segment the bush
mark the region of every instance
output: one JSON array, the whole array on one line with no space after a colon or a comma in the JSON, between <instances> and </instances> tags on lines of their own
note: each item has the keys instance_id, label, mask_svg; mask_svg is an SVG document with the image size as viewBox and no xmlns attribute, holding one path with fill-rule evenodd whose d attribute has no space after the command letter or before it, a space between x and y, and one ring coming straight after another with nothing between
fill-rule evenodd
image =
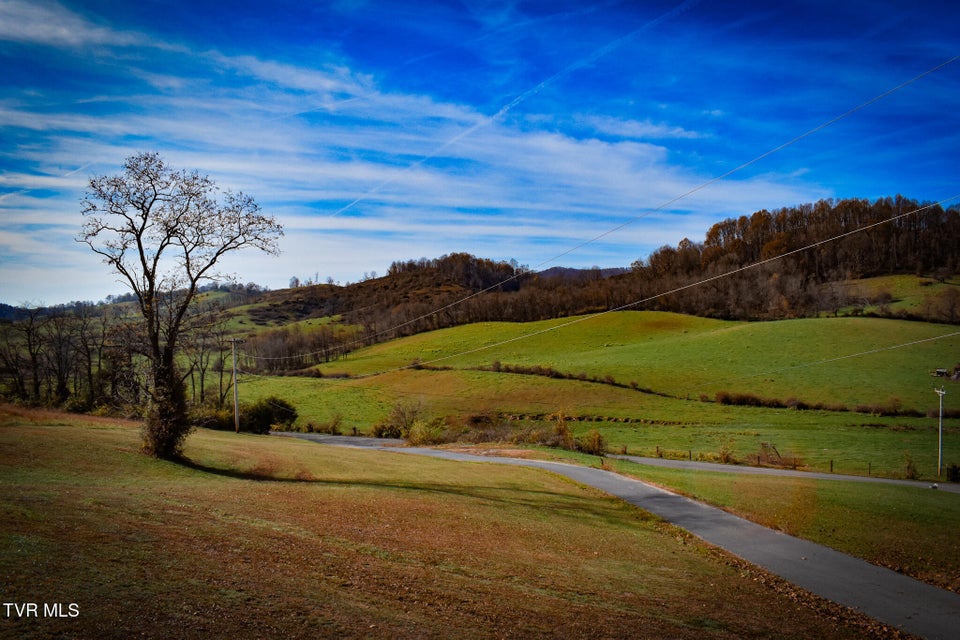
<instances>
[{"instance_id":1,"label":"bush","mask_svg":"<svg viewBox=\"0 0 960 640\"><path fill-rule=\"evenodd\" d=\"M576 446L576 442L572 432L563 413L561 412L547 418L555 420L556 424L555 423L552 436L546 444L549 446L556 447L568 450L575 450Z\"/></svg>"},{"instance_id":2,"label":"bush","mask_svg":"<svg viewBox=\"0 0 960 640\"><path fill-rule=\"evenodd\" d=\"M194 406L190 411L189 418L193 425L205 428L219 430L235 430L234 416L232 408L223 407L219 408L210 405Z\"/></svg>"},{"instance_id":3,"label":"bush","mask_svg":"<svg viewBox=\"0 0 960 640\"><path fill-rule=\"evenodd\" d=\"M960 482L960 466L954 463L947 465L946 470L946 477L949 482Z\"/></svg>"},{"instance_id":4,"label":"bush","mask_svg":"<svg viewBox=\"0 0 960 640\"><path fill-rule=\"evenodd\" d=\"M315 433L331 435L342 435L342 415L338 413L333 416L329 422L317 423L308 420L305 424L286 426L286 430L304 433Z\"/></svg>"},{"instance_id":5,"label":"bush","mask_svg":"<svg viewBox=\"0 0 960 640\"><path fill-rule=\"evenodd\" d=\"M266 434L275 426L288 429L298 417L297 411L293 405L284 399L275 396L271 396L259 400L251 404L242 405L241 410L240 422L241 430L259 434Z\"/></svg>"},{"instance_id":6,"label":"bush","mask_svg":"<svg viewBox=\"0 0 960 640\"><path fill-rule=\"evenodd\" d=\"M383 438L404 438L408 436L413 425L422 416L423 408L420 403L405 403L397 402L387 416L373 428L373 436Z\"/></svg>"},{"instance_id":7,"label":"bush","mask_svg":"<svg viewBox=\"0 0 960 640\"><path fill-rule=\"evenodd\" d=\"M315 427L314 432L321 433L332 435L341 435L342 431L343 415L337 412L331 419L331 420Z\"/></svg>"},{"instance_id":8,"label":"bush","mask_svg":"<svg viewBox=\"0 0 960 640\"><path fill-rule=\"evenodd\" d=\"M911 480L915 480L919 478L919 473L909 451L904 451L905 469L905 477Z\"/></svg>"},{"instance_id":9,"label":"bush","mask_svg":"<svg viewBox=\"0 0 960 640\"><path fill-rule=\"evenodd\" d=\"M407 440L409 444L417 446L441 444L447 442L446 428L441 418L428 422L418 419L411 426L407 435Z\"/></svg>"},{"instance_id":10,"label":"bush","mask_svg":"<svg viewBox=\"0 0 960 640\"><path fill-rule=\"evenodd\" d=\"M382 422L375 425L372 430L373 437L380 438L391 438L398 439L402 437L402 432L399 426Z\"/></svg>"},{"instance_id":11,"label":"bush","mask_svg":"<svg viewBox=\"0 0 960 640\"><path fill-rule=\"evenodd\" d=\"M604 456L606 452L607 446L606 440L603 436L597 429L593 429L582 437L577 439L577 444L580 451L591 455Z\"/></svg>"}]
</instances>

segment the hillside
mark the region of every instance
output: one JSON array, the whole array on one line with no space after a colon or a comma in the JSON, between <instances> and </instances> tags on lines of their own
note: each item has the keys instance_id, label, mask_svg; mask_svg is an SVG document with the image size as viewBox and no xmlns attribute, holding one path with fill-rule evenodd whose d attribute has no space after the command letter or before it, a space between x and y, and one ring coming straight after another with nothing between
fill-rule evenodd
<instances>
[{"instance_id":1,"label":"hillside","mask_svg":"<svg viewBox=\"0 0 960 640\"><path fill-rule=\"evenodd\" d=\"M575 376L604 379L608 377L627 386L634 381L639 387L672 397L712 398L719 390L786 399L792 397L811 402L849 405L880 405L898 397L903 406L920 410L930 406L930 372L939 368L952 368L960 359L960 336L939 340L930 339L958 332L956 327L889 319L856 317L808 319L760 323L715 320L662 312L625 312L527 323L480 323L425 333L362 349L345 359L317 367L318 372L362 376L398 369L418 362L424 366L476 369L493 365L542 366ZM889 348L918 341L909 348Z\"/></svg>"},{"instance_id":2,"label":"hillside","mask_svg":"<svg viewBox=\"0 0 960 640\"><path fill-rule=\"evenodd\" d=\"M755 323L714 320L660 312L619 312L601 315L527 323L481 323L424 333L363 348L342 359L312 368L316 377L248 377L241 383L241 394L251 399L277 394L298 406L301 426L335 423L342 429L368 432L398 405L417 406L426 419L441 418L451 425L512 422L514 429L537 429L552 416L563 414L580 434L598 427L613 450L627 448L653 455L664 450L701 455L747 461L770 442L815 469L902 475L907 451L925 476L936 470L936 420L926 417L938 407L933 385L947 384L950 399L960 390L955 382L929 376L933 369L954 367L960 341L956 327L879 318L827 318ZM953 410L946 421L945 463L960 461L960 425ZM739 406L716 401L739 395L767 406Z\"/></svg>"},{"instance_id":3,"label":"hillside","mask_svg":"<svg viewBox=\"0 0 960 640\"><path fill-rule=\"evenodd\" d=\"M336 316L357 329L345 335L349 348L440 328L487 321L529 322L620 309L667 311L727 320L772 320L869 313L888 317L950 323L960 322L960 287L950 286L960 248L960 207L929 206L899 196L893 198L830 200L726 219L708 228L702 243L683 238L676 247L664 246L625 269L570 270L557 266L535 274L512 262L494 262L462 253L392 264L387 276L344 287L317 285L267 294L264 300L241 311L255 326L274 326L310 318ZM250 345L260 358L278 357L263 345Z\"/></svg>"},{"instance_id":4,"label":"hillside","mask_svg":"<svg viewBox=\"0 0 960 640\"><path fill-rule=\"evenodd\" d=\"M953 277L960 225L960 208L927 207L899 197L893 199L828 201L723 220L709 229L703 242L682 241L675 247L664 246L626 270L552 268L536 274L514 261L498 262L462 253L392 263L386 276L344 286L314 284L269 292L256 285L208 285L190 315L180 357L194 402L207 402L211 374L216 378L218 400L225 399L225 367L235 340L243 340L246 370L261 374L302 371L318 364L331 365L367 346L437 330L491 322L524 323L547 322L618 310L671 312L722 322L765 321L870 316L955 324L960 321L960 281ZM83 408L105 405L137 406L149 384L137 363L138 343L133 331L139 321L130 293L101 305L81 303L49 309L24 310L16 322L0 324L0 394L8 398ZM883 381L861 381L855 371L828 393L820 393L824 381L816 383L818 399L808 400L805 385L779 374L768 380L752 380L744 393L713 380L713 372L724 371L729 353L749 361L752 353L780 353L780 344L759 332L756 337L713 333L697 343L692 335L679 342L668 372L659 372L657 357L627 350L595 374L681 398L727 391L819 403L895 405L923 411L918 395ZM562 367L565 374L594 374L594 355L538 355L529 362L512 362L514 354L508 350L472 367L502 359L510 365ZM723 380L792 368L793 361L775 360L723 375ZM435 352L425 351L400 364L434 360ZM715 338L727 350L711 356ZM604 344L618 345L615 331ZM938 368L955 364L948 361L928 366ZM831 240L848 235L848 239L836 245Z\"/></svg>"}]
</instances>

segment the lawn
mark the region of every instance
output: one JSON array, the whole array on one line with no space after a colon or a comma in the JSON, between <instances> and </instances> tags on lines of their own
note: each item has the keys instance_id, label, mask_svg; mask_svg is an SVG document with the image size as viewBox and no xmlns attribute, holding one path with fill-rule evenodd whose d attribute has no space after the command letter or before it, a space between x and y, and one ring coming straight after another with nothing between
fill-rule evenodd
<instances>
[{"instance_id":1,"label":"lawn","mask_svg":"<svg viewBox=\"0 0 960 640\"><path fill-rule=\"evenodd\" d=\"M63 603L64 618L19 618L7 615L0 622L3 637L159 638L242 637L431 638L555 637L796 638L896 637L851 613L817 599L705 545L629 505L542 471L482 464L462 464L390 453L333 448L277 437L198 431L187 442L188 465L156 461L138 453L138 424L3 408L0 412L0 568L3 602Z\"/></svg>"}]
</instances>

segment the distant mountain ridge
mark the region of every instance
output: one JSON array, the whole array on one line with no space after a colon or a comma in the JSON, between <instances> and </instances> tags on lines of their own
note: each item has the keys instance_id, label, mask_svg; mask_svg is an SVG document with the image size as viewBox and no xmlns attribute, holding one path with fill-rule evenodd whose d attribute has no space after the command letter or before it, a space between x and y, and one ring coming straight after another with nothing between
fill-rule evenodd
<instances>
[{"instance_id":1,"label":"distant mountain ridge","mask_svg":"<svg viewBox=\"0 0 960 640\"><path fill-rule=\"evenodd\" d=\"M582 269L557 266L535 273L514 261L495 261L463 253L393 262L385 276L346 285L312 284L268 292L255 285L211 286L209 298L228 308L245 307L242 313L256 326L274 326L307 319L339 316L343 322L363 327L375 339L479 321L531 321L620 308L640 308L727 319L779 319L838 312L843 306L889 302L894 296L878 291L874 300L852 300L843 282L891 274L909 274L942 282L960 267L960 204L945 209L898 196L870 201L862 199L828 200L722 220L708 229L702 243L683 238L675 247L666 245L628 267ZM950 297L959 291L945 291L928 308L902 312L919 319L954 322L960 319L960 303ZM0 319L16 317L14 306L2 305ZM111 296L115 302L127 296Z\"/></svg>"}]
</instances>

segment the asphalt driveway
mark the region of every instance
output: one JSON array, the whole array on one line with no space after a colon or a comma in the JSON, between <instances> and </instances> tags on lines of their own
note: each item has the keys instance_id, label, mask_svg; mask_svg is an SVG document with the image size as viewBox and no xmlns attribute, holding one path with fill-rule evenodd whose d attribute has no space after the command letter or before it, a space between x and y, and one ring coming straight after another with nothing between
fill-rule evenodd
<instances>
[{"instance_id":1,"label":"asphalt driveway","mask_svg":"<svg viewBox=\"0 0 960 640\"><path fill-rule=\"evenodd\" d=\"M337 437L290 433L285 435L341 446L359 446L411 455L421 455L450 460L502 464L538 468L558 474L622 499L686 530L694 535L815 594L860 611L881 622L925 638L946 640L960 637L960 595L921 582L820 545L772 530L721 510L637 480L600 469L555 462L476 455L435 449L398 446L399 441L360 438L347 440ZM931 490L928 484L918 483L918 490ZM822 474L831 479L847 479L826 474Z\"/></svg>"}]
</instances>

